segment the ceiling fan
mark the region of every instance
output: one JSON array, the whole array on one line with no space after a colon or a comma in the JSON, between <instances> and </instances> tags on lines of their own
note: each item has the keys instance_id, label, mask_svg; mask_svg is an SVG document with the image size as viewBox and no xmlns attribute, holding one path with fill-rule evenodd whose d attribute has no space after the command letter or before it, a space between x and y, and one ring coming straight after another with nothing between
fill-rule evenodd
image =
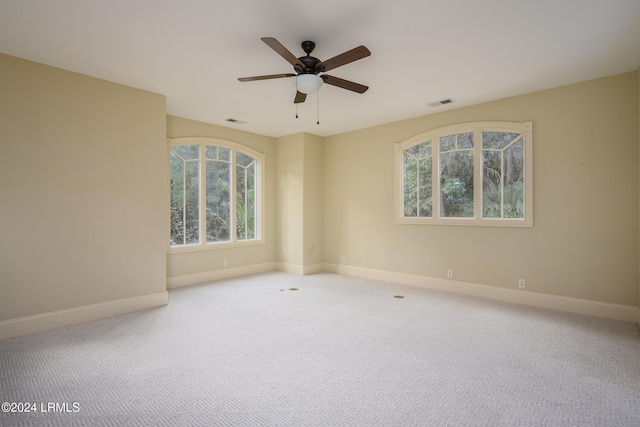
<instances>
[{"instance_id":1,"label":"ceiling fan","mask_svg":"<svg viewBox=\"0 0 640 427\"><path fill-rule=\"evenodd\" d=\"M273 37L264 37L260 39L291 64L294 68L295 74L291 73L246 77L238 78L242 82L281 78L294 77L297 91L295 96L294 103L301 103L305 101L307 94L315 92L320 89L321 85L324 83L359 93L363 93L368 90L367 86L326 74L320 74L371 55L370 51L362 45L324 61L310 55L315 47L314 41L303 41L301 46L306 55L298 58Z\"/></svg>"}]
</instances>

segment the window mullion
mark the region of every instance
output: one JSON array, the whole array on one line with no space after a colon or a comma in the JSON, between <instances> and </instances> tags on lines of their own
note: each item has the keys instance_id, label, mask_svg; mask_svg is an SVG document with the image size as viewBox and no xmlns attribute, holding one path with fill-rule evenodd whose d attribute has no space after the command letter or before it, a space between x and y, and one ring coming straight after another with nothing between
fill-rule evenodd
<instances>
[{"instance_id":1,"label":"window mullion","mask_svg":"<svg viewBox=\"0 0 640 427\"><path fill-rule=\"evenodd\" d=\"M474 156L474 219L482 219L482 204L483 200L482 198L483 184L482 179L483 175L482 142L482 130L475 130L473 138Z\"/></svg>"},{"instance_id":2,"label":"window mullion","mask_svg":"<svg viewBox=\"0 0 640 427\"><path fill-rule=\"evenodd\" d=\"M440 135L435 135L433 139L432 146L432 218L436 219L440 219L440 162L439 141Z\"/></svg>"},{"instance_id":3,"label":"window mullion","mask_svg":"<svg viewBox=\"0 0 640 427\"><path fill-rule=\"evenodd\" d=\"M505 166L504 161L505 161L504 157L505 149L504 149L500 151L500 202L501 218L504 219L504 207L505 203L504 186L504 178Z\"/></svg>"},{"instance_id":4,"label":"window mullion","mask_svg":"<svg viewBox=\"0 0 640 427\"><path fill-rule=\"evenodd\" d=\"M237 201L236 186L236 149L231 150L230 157L230 206L230 242L237 242L237 228L236 205Z\"/></svg>"},{"instance_id":5,"label":"window mullion","mask_svg":"<svg viewBox=\"0 0 640 427\"><path fill-rule=\"evenodd\" d=\"M248 187L247 172L247 168L244 168L244 197L245 213L244 218L245 216L245 233L244 240L248 239L248 217L249 219L248 210Z\"/></svg>"},{"instance_id":6,"label":"window mullion","mask_svg":"<svg viewBox=\"0 0 640 427\"><path fill-rule=\"evenodd\" d=\"M182 190L183 196L182 207L183 233L183 244L186 244L187 228L187 221L186 223L187 214L186 193L187 191L186 186L187 188L186 181L187 183L186 176L186 166L187 162L183 160L183 171Z\"/></svg>"},{"instance_id":7,"label":"window mullion","mask_svg":"<svg viewBox=\"0 0 640 427\"><path fill-rule=\"evenodd\" d=\"M416 213L416 217L420 217L420 164L420 160L414 157L416 161Z\"/></svg>"},{"instance_id":8,"label":"window mullion","mask_svg":"<svg viewBox=\"0 0 640 427\"><path fill-rule=\"evenodd\" d=\"M206 234L206 195L206 144L200 144L199 147L199 198L200 196L199 205L199 244L203 245L207 243Z\"/></svg>"}]
</instances>

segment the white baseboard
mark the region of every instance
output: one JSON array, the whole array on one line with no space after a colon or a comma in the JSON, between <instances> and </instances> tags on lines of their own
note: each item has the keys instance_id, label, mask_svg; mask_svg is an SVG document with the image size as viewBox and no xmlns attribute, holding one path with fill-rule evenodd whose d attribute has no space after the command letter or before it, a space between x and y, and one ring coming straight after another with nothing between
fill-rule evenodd
<instances>
[{"instance_id":1,"label":"white baseboard","mask_svg":"<svg viewBox=\"0 0 640 427\"><path fill-rule=\"evenodd\" d=\"M313 274L319 273L324 271L324 263L315 263L317 264L312 264L303 266L303 273L304 275Z\"/></svg>"},{"instance_id":2,"label":"white baseboard","mask_svg":"<svg viewBox=\"0 0 640 427\"><path fill-rule=\"evenodd\" d=\"M282 262L276 262L276 270L281 271L293 274L299 275L303 275L304 273L304 269L302 265Z\"/></svg>"},{"instance_id":3,"label":"white baseboard","mask_svg":"<svg viewBox=\"0 0 640 427\"><path fill-rule=\"evenodd\" d=\"M269 271L276 270L276 262L267 262L265 263L255 264L251 265L227 268L199 273L170 277L167 278L167 289L172 289L187 286L206 283L229 278L237 277Z\"/></svg>"},{"instance_id":4,"label":"white baseboard","mask_svg":"<svg viewBox=\"0 0 640 427\"><path fill-rule=\"evenodd\" d=\"M324 263L324 270L330 272L398 283L432 289L457 293L508 302L562 311L599 317L608 319L640 324L640 311L638 307L615 304L582 299L544 294L521 290L509 289L452 280L385 271L332 263Z\"/></svg>"},{"instance_id":5,"label":"white baseboard","mask_svg":"<svg viewBox=\"0 0 640 427\"><path fill-rule=\"evenodd\" d=\"M315 264L306 266L277 262L265 263L174 277L166 279L168 289L197 284L228 278L276 270L301 275L324 271L391 282L515 303L567 312L587 315L640 324L640 311L638 307L517 290L422 276L331 263ZM12 319L0 321L0 339L4 339L138 311L168 304L168 291L123 299Z\"/></svg>"},{"instance_id":6,"label":"white baseboard","mask_svg":"<svg viewBox=\"0 0 640 427\"><path fill-rule=\"evenodd\" d=\"M0 339L4 339L43 331L52 329L129 313L155 307L163 306L168 304L168 291L162 292L83 306L12 319L0 321Z\"/></svg>"},{"instance_id":7,"label":"white baseboard","mask_svg":"<svg viewBox=\"0 0 640 427\"><path fill-rule=\"evenodd\" d=\"M292 263L276 262L276 270L298 275L302 275L315 274L324 271L324 263L319 263L307 265L291 264Z\"/></svg>"}]
</instances>

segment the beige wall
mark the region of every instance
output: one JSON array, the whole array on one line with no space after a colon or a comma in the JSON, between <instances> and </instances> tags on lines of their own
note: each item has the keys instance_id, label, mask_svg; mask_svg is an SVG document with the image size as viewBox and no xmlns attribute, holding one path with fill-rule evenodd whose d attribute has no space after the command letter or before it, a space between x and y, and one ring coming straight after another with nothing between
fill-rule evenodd
<instances>
[{"instance_id":1,"label":"beige wall","mask_svg":"<svg viewBox=\"0 0 640 427\"><path fill-rule=\"evenodd\" d=\"M276 185L276 150L275 139L251 133L172 116L167 116L166 138L191 137L209 137L222 139L243 145L265 154L265 208L266 212L265 231L265 244L230 248L223 248L194 252L167 254L167 278L173 278L217 271L225 269L223 261L227 260L230 269L271 262L275 262L276 234L276 205L275 201ZM162 209L163 214L168 212L168 199ZM168 219L166 219L164 229L168 228ZM162 169L166 171L166 159ZM165 176L162 183L166 183L168 178ZM166 249L166 241L162 247Z\"/></svg>"},{"instance_id":2,"label":"beige wall","mask_svg":"<svg viewBox=\"0 0 640 427\"><path fill-rule=\"evenodd\" d=\"M294 134L277 139L277 237L277 261L283 263L295 266L303 266L303 207L304 159L304 134Z\"/></svg>"},{"instance_id":3,"label":"beige wall","mask_svg":"<svg viewBox=\"0 0 640 427\"><path fill-rule=\"evenodd\" d=\"M638 72L624 74L356 131L326 138L324 166L324 262L340 264L346 256L348 265L445 279L447 269L453 269L455 280L507 288L517 288L518 278L525 278L528 291L636 306L638 302L638 225L639 193L638 170ZM443 126L476 121L523 121L533 121L534 153L534 228L510 228L398 225L393 223L393 145L417 134Z\"/></svg>"},{"instance_id":4,"label":"beige wall","mask_svg":"<svg viewBox=\"0 0 640 427\"><path fill-rule=\"evenodd\" d=\"M636 306L640 304L640 233L640 75L639 71L323 138L304 133L276 139L228 128L166 115L162 96L0 54L0 141L4 150L0 160L0 236L4 242L0 254L0 321L157 293L165 290L167 279L222 271L225 258L231 268L280 262L302 267L346 261L351 266L441 278L452 268L457 281L517 289L517 278L526 278L528 291ZM534 122L534 227L525 229L400 225L393 224L393 145L414 135L446 125L485 120ZM266 155L266 244L167 255L167 165L165 137L209 136L243 144Z\"/></svg>"},{"instance_id":5,"label":"beige wall","mask_svg":"<svg viewBox=\"0 0 640 427\"><path fill-rule=\"evenodd\" d=\"M323 147L324 139L315 135L304 134L304 158L303 209L304 216L303 233L304 238L303 245L303 262L305 266L317 265L324 261L324 256L323 249L324 245L323 220L324 213L323 206L323 201L324 197L323 190L324 173L323 168Z\"/></svg>"},{"instance_id":6,"label":"beige wall","mask_svg":"<svg viewBox=\"0 0 640 427\"><path fill-rule=\"evenodd\" d=\"M10 319L162 292L166 289L164 242L165 218L164 211L165 189L164 181L165 97L159 95L0 54L0 216L0 321Z\"/></svg>"},{"instance_id":7,"label":"beige wall","mask_svg":"<svg viewBox=\"0 0 640 427\"><path fill-rule=\"evenodd\" d=\"M320 265L323 261L323 138L306 133L300 133L283 137L277 139L278 165L277 175L278 179L278 238L277 261L289 265L288 271L304 272L305 267Z\"/></svg>"}]
</instances>

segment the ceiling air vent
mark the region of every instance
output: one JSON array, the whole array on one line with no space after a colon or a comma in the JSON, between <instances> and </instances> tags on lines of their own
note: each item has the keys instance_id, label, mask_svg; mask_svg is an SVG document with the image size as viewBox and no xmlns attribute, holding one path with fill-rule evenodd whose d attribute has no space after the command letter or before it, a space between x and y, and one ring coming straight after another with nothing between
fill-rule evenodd
<instances>
[{"instance_id":1,"label":"ceiling air vent","mask_svg":"<svg viewBox=\"0 0 640 427\"><path fill-rule=\"evenodd\" d=\"M427 105L431 107L437 107L443 105L449 104L453 102L454 102L454 100L450 98L449 98L438 101L429 103Z\"/></svg>"}]
</instances>

